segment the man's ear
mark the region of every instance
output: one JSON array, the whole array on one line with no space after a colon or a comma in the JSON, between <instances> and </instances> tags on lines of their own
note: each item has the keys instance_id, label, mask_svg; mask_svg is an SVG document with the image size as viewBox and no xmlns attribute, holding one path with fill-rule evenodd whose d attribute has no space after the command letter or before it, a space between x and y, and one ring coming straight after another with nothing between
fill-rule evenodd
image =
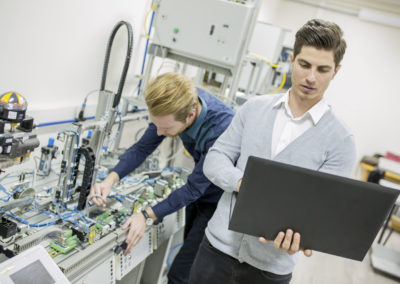
<instances>
[{"instance_id":1,"label":"man's ear","mask_svg":"<svg viewBox=\"0 0 400 284\"><path fill-rule=\"evenodd\" d=\"M188 123L192 121L193 121L194 117L195 119L196 113L196 109L192 109L189 113L186 119L186 123Z\"/></svg>"},{"instance_id":2,"label":"man's ear","mask_svg":"<svg viewBox=\"0 0 400 284\"><path fill-rule=\"evenodd\" d=\"M336 66L332 79L334 78L340 69L341 67L341 65L337 65L339 66Z\"/></svg>"},{"instance_id":3,"label":"man's ear","mask_svg":"<svg viewBox=\"0 0 400 284\"><path fill-rule=\"evenodd\" d=\"M294 56L291 52L290 57L291 66L290 66L293 71L294 60Z\"/></svg>"}]
</instances>

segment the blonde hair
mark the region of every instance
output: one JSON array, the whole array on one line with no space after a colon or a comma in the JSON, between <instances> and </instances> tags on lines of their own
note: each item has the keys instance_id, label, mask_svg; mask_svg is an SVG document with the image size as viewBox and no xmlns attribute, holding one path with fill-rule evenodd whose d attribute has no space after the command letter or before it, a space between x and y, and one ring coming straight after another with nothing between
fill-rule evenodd
<instances>
[{"instance_id":1,"label":"blonde hair","mask_svg":"<svg viewBox=\"0 0 400 284\"><path fill-rule=\"evenodd\" d=\"M192 81L184 75L170 72L160 75L150 82L146 88L145 93L145 100L150 113L155 116L163 116L173 114L176 121L186 122L186 119L192 109L197 109L198 99L197 91Z\"/></svg>"}]
</instances>

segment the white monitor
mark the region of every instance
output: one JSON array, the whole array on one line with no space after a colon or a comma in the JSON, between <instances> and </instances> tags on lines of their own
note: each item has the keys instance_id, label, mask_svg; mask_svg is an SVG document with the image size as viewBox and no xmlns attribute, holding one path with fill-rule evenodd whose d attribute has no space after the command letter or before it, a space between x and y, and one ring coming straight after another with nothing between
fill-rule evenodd
<instances>
[{"instance_id":1,"label":"white monitor","mask_svg":"<svg viewBox=\"0 0 400 284\"><path fill-rule=\"evenodd\" d=\"M23 284L27 283L34 284L66 284L70 283L68 280L47 252L40 244L31 248L12 258L0 263L0 283L5 284Z\"/></svg>"}]
</instances>

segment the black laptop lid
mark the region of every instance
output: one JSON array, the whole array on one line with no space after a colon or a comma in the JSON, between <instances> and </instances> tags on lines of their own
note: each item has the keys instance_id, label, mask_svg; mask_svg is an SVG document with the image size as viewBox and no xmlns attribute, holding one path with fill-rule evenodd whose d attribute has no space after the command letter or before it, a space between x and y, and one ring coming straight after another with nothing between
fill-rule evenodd
<instances>
[{"instance_id":1,"label":"black laptop lid","mask_svg":"<svg viewBox=\"0 0 400 284\"><path fill-rule=\"evenodd\" d=\"M364 182L281 163L251 156L250 155L228 229L259 237L264 237L270 240L274 240L278 233L289 228L301 234L301 247L352 259L362 261L394 204L400 191L375 184Z\"/></svg>"}]
</instances>

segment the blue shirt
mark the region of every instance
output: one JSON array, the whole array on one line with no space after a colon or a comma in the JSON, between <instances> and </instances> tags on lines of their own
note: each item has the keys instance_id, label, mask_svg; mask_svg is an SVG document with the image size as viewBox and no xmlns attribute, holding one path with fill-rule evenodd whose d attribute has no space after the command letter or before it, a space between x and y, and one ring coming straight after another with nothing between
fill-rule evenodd
<instances>
[{"instance_id":1,"label":"blue shirt","mask_svg":"<svg viewBox=\"0 0 400 284\"><path fill-rule=\"evenodd\" d=\"M200 114L191 126L179 135L185 148L193 157L195 164L194 168L185 185L171 193L168 198L156 205L152 209L159 220L165 216L197 200L200 202L215 203L220 199L223 191L218 187L211 183L203 174L203 163L208 150L229 125L233 117L234 113L232 109L212 95L201 89L197 89L199 99L202 105L202 109ZM156 126L152 123L150 123L142 138L136 143L126 150L113 170L118 174L121 179L132 171L142 163L157 147L166 136L158 136Z\"/></svg>"}]
</instances>

